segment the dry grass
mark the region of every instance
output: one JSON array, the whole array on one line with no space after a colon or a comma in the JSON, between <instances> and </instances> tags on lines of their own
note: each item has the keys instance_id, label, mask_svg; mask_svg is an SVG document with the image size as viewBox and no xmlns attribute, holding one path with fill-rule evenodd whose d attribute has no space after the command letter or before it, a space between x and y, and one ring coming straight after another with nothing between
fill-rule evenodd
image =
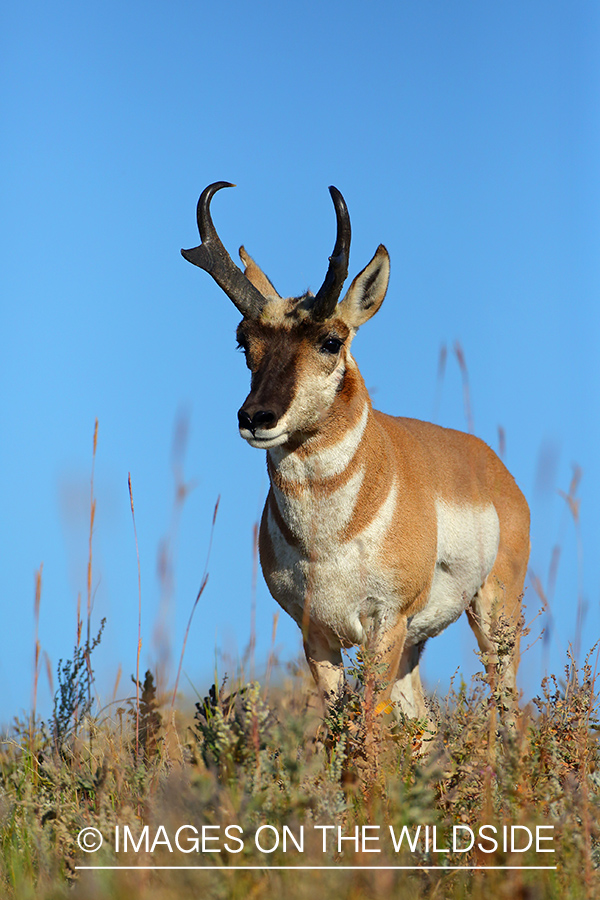
<instances>
[{"instance_id":1,"label":"dry grass","mask_svg":"<svg viewBox=\"0 0 600 900\"><path fill-rule=\"evenodd\" d=\"M184 896L309 898L317 889L341 897L471 897L598 897L600 791L594 674L589 659L580 667L570 658L562 678L545 678L539 695L509 733L499 732L494 765L489 762L487 739L492 705L485 679L454 689L434 713L438 730L424 754L421 724L413 721L381 741L375 708L376 694L369 693L368 661L358 661L356 687L349 691L343 706L322 727L318 741L305 740L311 728L306 682L300 668L287 673L267 697L258 683L215 686L190 720L165 721L150 672L139 687L139 714L134 699L111 718L86 718L75 723L60 745L45 725L17 722L2 744L0 763L0 891L6 898L172 898ZM460 824L459 839L484 825L521 826L518 841L537 825L553 825L553 854L504 852L501 839L497 852L451 852L452 828ZM207 852L184 853L177 848L175 834L184 825L207 829ZM80 871L79 865L216 866L217 870ZM77 833L91 825L104 835L104 846L97 854L85 854L77 847ZM343 840L340 853L335 829L326 829L327 843L323 852L323 829L317 826L341 826L343 837L354 837L356 827L369 826L365 847ZM389 826L397 839L405 825L412 840L421 825L420 839L413 853L405 841L396 853ZM148 846L123 853L124 826L138 842L148 825ZM374 867L437 866L487 866L487 870L403 870ZM317 871L225 869L240 866L317 866ZM263 825L262 846L265 851L279 835L280 847L272 853L258 851L253 835ZM556 870L496 870L490 866L554 866ZM436 827L436 848L425 846L425 826ZM186 828L179 838L184 850L194 833ZM298 843L304 826L303 852L296 850L291 834ZM117 825L122 849L114 850ZM283 834L287 827L287 853L282 851Z\"/></svg>"},{"instance_id":2,"label":"dry grass","mask_svg":"<svg viewBox=\"0 0 600 900\"><path fill-rule=\"evenodd\" d=\"M537 698L517 716L514 727L503 726L503 701L482 673L468 686L462 683L429 710L437 732L427 734L424 723L409 720L392 730L378 711L377 661L362 653L351 671L353 685L338 708L322 723L313 711L304 664L277 671L271 658L263 684L238 678L216 685L188 717L177 710L159 672L134 677L135 691L124 706L94 713L93 662L101 650L101 634L91 629L94 496L92 480L86 628L77 613L76 641L71 658L59 664L54 713L47 724L36 717L40 646L36 625L31 717L15 722L0 742L0 896L9 900L122 900L173 900L188 896L212 898L281 898L311 900L315 895L358 900L377 898L561 898L600 897L600 779L595 681L598 654L591 651L581 666L570 653L563 674L543 679ZM538 826L553 826L551 852L513 852L503 845L504 828L521 840ZM97 828L105 840L98 853L85 853L78 845L76 836L87 827ZM175 466L175 510L186 494L180 467ZM195 834L205 837L205 848L186 853ZM494 825L497 848L488 840L478 830ZM461 852L469 828L477 836L473 848ZM41 567L36 582L36 624L42 589ZM123 848L126 829L140 848ZM452 849L453 829L458 832L458 849ZM80 866L112 867L88 872Z\"/></svg>"}]
</instances>

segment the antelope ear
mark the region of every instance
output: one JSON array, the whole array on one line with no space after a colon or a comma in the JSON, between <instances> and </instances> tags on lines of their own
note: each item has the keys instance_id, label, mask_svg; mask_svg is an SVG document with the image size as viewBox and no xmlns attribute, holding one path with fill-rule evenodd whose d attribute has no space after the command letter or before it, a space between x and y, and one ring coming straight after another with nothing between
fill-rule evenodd
<instances>
[{"instance_id":1,"label":"antelope ear","mask_svg":"<svg viewBox=\"0 0 600 900\"><path fill-rule=\"evenodd\" d=\"M267 300L282 299L270 281L253 259L249 256L242 245L239 250L240 258L245 267L245 276L252 284L263 296Z\"/></svg>"},{"instance_id":2,"label":"antelope ear","mask_svg":"<svg viewBox=\"0 0 600 900\"><path fill-rule=\"evenodd\" d=\"M365 268L356 276L343 299L338 306L336 313L348 326L357 329L374 315L379 309L384 299L388 286L390 271L390 261L388 252L383 245L379 245L375 255Z\"/></svg>"}]
</instances>

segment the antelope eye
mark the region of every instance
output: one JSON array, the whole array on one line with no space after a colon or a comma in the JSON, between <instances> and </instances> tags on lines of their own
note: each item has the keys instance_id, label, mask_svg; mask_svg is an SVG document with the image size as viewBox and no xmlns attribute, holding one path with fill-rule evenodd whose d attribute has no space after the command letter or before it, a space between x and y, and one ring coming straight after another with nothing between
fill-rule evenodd
<instances>
[{"instance_id":1,"label":"antelope eye","mask_svg":"<svg viewBox=\"0 0 600 900\"><path fill-rule=\"evenodd\" d=\"M328 336L322 344L321 351L332 354L337 354L339 351L343 343L340 339L332 336Z\"/></svg>"}]
</instances>

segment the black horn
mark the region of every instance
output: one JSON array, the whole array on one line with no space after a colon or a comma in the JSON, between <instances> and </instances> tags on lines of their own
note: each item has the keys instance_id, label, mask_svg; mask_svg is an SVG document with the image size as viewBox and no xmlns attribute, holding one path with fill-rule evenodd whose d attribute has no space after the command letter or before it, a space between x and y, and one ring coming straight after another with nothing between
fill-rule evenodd
<instances>
[{"instance_id":1,"label":"black horn","mask_svg":"<svg viewBox=\"0 0 600 900\"><path fill-rule=\"evenodd\" d=\"M317 293L311 306L311 315L315 320L324 321L333 315L345 280L348 274L348 267L351 236L351 228L348 210L341 192L335 186L330 186L329 190L334 204L337 222L337 234L334 248L324 282Z\"/></svg>"},{"instance_id":2,"label":"black horn","mask_svg":"<svg viewBox=\"0 0 600 900\"><path fill-rule=\"evenodd\" d=\"M210 212L210 203L215 193L222 188L236 186L227 182L222 181L213 183L204 189L198 201L197 212L198 227L202 243L197 247L188 250L182 249L181 254L186 260L208 272L232 301L245 318L258 318L266 302L265 299L232 260L217 234Z\"/></svg>"}]
</instances>

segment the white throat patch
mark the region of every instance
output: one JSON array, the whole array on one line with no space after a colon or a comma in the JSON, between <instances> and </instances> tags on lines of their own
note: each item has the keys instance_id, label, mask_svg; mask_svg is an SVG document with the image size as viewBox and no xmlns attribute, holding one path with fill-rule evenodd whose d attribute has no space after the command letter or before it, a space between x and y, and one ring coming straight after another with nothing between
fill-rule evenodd
<instances>
[{"instance_id":1,"label":"white throat patch","mask_svg":"<svg viewBox=\"0 0 600 900\"><path fill-rule=\"evenodd\" d=\"M345 470L357 451L365 430L369 413L369 405L365 404L360 418L356 424L345 433L341 440L330 446L321 449L301 460L297 454L286 451L279 447L269 448L270 457L279 474L284 480L292 482L303 483L334 477L341 474Z\"/></svg>"}]
</instances>

